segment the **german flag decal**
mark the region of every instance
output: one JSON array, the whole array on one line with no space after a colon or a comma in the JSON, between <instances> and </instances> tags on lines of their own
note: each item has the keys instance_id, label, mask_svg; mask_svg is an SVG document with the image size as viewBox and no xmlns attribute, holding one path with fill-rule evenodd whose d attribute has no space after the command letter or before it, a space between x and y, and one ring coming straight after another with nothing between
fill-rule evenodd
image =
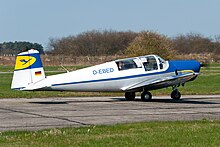
<instances>
[{"instance_id":1,"label":"german flag decal","mask_svg":"<svg viewBox=\"0 0 220 147\"><path fill-rule=\"evenodd\" d=\"M41 76L41 71L37 71L36 73L35 71L35 76Z\"/></svg>"}]
</instances>

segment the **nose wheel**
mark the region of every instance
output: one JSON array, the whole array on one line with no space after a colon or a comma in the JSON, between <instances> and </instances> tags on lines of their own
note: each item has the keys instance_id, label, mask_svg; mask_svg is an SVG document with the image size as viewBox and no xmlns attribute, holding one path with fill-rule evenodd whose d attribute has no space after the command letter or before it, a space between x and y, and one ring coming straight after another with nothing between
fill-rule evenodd
<instances>
[{"instance_id":1,"label":"nose wheel","mask_svg":"<svg viewBox=\"0 0 220 147\"><path fill-rule=\"evenodd\" d=\"M144 101L150 101L152 98L152 94L150 93L151 92L146 91L142 92L141 96L141 100Z\"/></svg>"},{"instance_id":2,"label":"nose wheel","mask_svg":"<svg viewBox=\"0 0 220 147\"><path fill-rule=\"evenodd\" d=\"M179 89L174 89L171 94L171 98L175 100L179 100L181 97L181 95L179 91L177 90Z\"/></svg>"}]
</instances>

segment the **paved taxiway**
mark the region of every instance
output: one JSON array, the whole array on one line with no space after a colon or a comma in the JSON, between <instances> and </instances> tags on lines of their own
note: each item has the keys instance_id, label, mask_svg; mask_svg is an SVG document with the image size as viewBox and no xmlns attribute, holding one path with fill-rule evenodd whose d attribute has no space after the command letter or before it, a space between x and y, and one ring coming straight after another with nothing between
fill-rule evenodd
<instances>
[{"instance_id":1,"label":"paved taxiway","mask_svg":"<svg viewBox=\"0 0 220 147\"><path fill-rule=\"evenodd\" d=\"M89 97L59 98L52 98L14 99L0 99L0 131L13 130L32 130L50 128L58 127L79 126L91 125L125 123L130 122L153 121L165 121L188 120L213 119L220 119L220 95L216 95L212 96L185 96L179 101L175 101L167 97L154 97L151 102L141 102L138 98L134 101L126 101L121 97Z\"/></svg>"}]
</instances>

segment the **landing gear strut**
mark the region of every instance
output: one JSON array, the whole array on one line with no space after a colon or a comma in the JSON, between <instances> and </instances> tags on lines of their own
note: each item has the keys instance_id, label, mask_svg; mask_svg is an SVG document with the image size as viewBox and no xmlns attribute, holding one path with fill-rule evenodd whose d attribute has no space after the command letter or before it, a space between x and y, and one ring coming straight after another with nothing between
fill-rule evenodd
<instances>
[{"instance_id":1,"label":"landing gear strut","mask_svg":"<svg viewBox=\"0 0 220 147\"><path fill-rule=\"evenodd\" d=\"M179 100L181 97L181 95L179 91L177 90L179 89L174 89L171 94L171 98L175 100Z\"/></svg>"},{"instance_id":2,"label":"landing gear strut","mask_svg":"<svg viewBox=\"0 0 220 147\"><path fill-rule=\"evenodd\" d=\"M128 101L133 101L134 100L136 95L135 96L135 92L126 92L125 95L125 99Z\"/></svg>"},{"instance_id":3,"label":"landing gear strut","mask_svg":"<svg viewBox=\"0 0 220 147\"><path fill-rule=\"evenodd\" d=\"M152 98L152 94L151 93L147 91L143 91L141 95L141 100L144 101L150 101Z\"/></svg>"}]
</instances>

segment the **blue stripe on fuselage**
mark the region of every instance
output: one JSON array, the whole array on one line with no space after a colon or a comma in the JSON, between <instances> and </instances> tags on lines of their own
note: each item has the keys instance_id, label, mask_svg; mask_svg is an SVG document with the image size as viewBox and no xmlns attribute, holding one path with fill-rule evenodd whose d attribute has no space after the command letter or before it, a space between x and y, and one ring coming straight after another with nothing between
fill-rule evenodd
<instances>
[{"instance_id":1,"label":"blue stripe on fuselage","mask_svg":"<svg viewBox=\"0 0 220 147\"><path fill-rule=\"evenodd\" d=\"M140 77L153 75L158 74L168 73L165 71L161 72L152 73L144 74L136 75L121 77L113 78L105 79L91 80L86 81L74 82L64 83L56 84L52 84L52 86L59 86L64 85L75 84L90 83L96 82L109 81L117 80L128 79Z\"/></svg>"}]
</instances>

